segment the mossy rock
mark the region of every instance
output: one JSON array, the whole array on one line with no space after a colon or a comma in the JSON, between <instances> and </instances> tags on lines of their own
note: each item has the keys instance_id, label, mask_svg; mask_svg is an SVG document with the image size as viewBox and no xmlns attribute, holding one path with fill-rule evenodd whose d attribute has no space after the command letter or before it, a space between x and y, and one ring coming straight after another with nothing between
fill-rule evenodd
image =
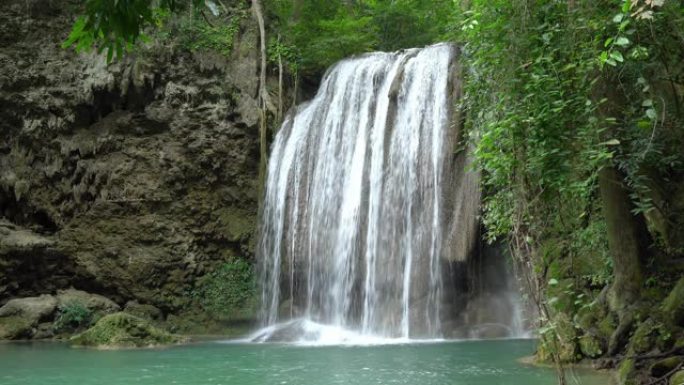
<instances>
[{"instance_id":1,"label":"mossy rock","mask_svg":"<svg viewBox=\"0 0 684 385\"><path fill-rule=\"evenodd\" d=\"M669 384L670 385L684 385L684 370L680 370L673 374L670 379Z\"/></svg>"},{"instance_id":2,"label":"mossy rock","mask_svg":"<svg viewBox=\"0 0 684 385\"><path fill-rule=\"evenodd\" d=\"M625 360L619 365L617 374L618 376L618 385L635 385L635 377L634 375L636 371L635 366L635 361L632 359Z\"/></svg>"},{"instance_id":3,"label":"mossy rock","mask_svg":"<svg viewBox=\"0 0 684 385\"><path fill-rule=\"evenodd\" d=\"M676 325L684 326L684 276L677 283L665 300L662 302L662 310L666 318L666 320Z\"/></svg>"},{"instance_id":4,"label":"mossy rock","mask_svg":"<svg viewBox=\"0 0 684 385\"><path fill-rule=\"evenodd\" d=\"M597 325L597 329L600 335L607 340L610 339L613 334L618 327L618 323L614 314L607 314L604 318L599 321Z\"/></svg>"},{"instance_id":5,"label":"mossy rock","mask_svg":"<svg viewBox=\"0 0 684 385\"><path fill-rule=\"evenodd\" d=\"M683 348L684 346L684 336L679 336L674 343L674 347L677 348Z\"/></svg>"},{"instance_id":6,"label":"mossy rock","mask_svg":"<svg viewBox=\"0 0 684 385\"><path fill-rule=\"evenodd\" d=\"M679 365L684 361L684 356L672 356L660 360L653 363L650 368L650 372L652 376L657 378L661 377L675 369Z\"/></svg>"},{"instance_id":7,"label":"mossy rock","mask_svg":"<svg viewBox=\"0 0 684 385\"><path fill-rule=\"evenodd\" d=\"M148 347L180 343L186 341L184 337L172 334L151 325L145 320L123 312L119 312L105 316L98 321L93 327L71 339L72 344L76 346L85 346L101 348L121 348Z\"/></svg>"},{"instance_id":8,"label":"mossy rock","mask_svg":"<svg viewBox=\"0 0 684 385\"><path fill-rule=\"evenodd\" d=\"M580 350L585 357L596 358L602 356L606 350L605 347L605 342L601 339L593 334L588 333L579 338L579 346Z\"/></svg>"},{"instance_id":9,"label":"mossy rock","mask_svg":"<svg viewBox=\"0 0 684 385\"><path fill-rule=\"evenodd\" d=\"M120 306L113 301L101 295L89 293L84 291L72 289L59 290L56 297L60 307L76 303L80 304L93 313L105 314L114 313L120 311Z\"/></svg>"},{"instance_id":10,"label":"mossy rock","mask_svg":"<svg viewBox=\"0 0 684 385\"><path fill-rule=\"evenodd\" d=\"M24 318L31 324L36 324L41 320L50 317L55 311L57 304L56 299L50 295L43 295L36 297L32 297L12 299L0 308L0 317L10 317L14 316Z\"/></svg>"},{"instance_id":11,"label":"mossy rock","mask_svg":"<svg viewBox=\"0 0 684 385\"><path fill-rule=\"evenodd\" d=\"M647 352L655 346L656 340L656 323L650 318L639 324L629 341L628 350L633 353L638 354Z\"/></svg>"},{"instance_id":12,"label":"mossy rock","mask_svg":"<svg viewBox=\"0 0 684 385\"><path fill-rule=\"evenodd\" d=\"M555 316L553 320L555 327L541 334L537 352L537 359L542 362L553 362L553 356L557 353L561 361L566 362L576 362L581 358L577 341L577 331L572 323L564 313L560 313ZM554 333L558 336L559 340L554 341Z\"/></svg>"},{"instance_id":13,"label":"mossy rock","mask_svg":"<svg viewBox=\"0 0 684 385\"><path fill-rule=\"evenodd\" d=\"M32 335L32 323L28 320L20 316L11 316L7 317L0 317L0 339L17 340L17 339L30 338Z\"/></svg>"},{"instance_id":14,"label":"mossy rock","mask_svg":"<svg viewBox=\"0 0 684 385\"><path fill-rule=\"evenodd\" d=\"M161 310L152 305L146 304L141 304L136 301L130 301L125 304L124 312L140 318L145 319L151 321L163 321L163 314Z\"/></svg>"}]
</instances>

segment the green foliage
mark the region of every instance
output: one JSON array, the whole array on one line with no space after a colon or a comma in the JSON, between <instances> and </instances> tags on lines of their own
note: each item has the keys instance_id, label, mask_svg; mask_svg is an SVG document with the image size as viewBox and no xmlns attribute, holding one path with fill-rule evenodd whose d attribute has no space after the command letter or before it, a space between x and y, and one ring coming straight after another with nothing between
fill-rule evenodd
<instances>
[{"instance_id":1,"label":"green foliage","mask_svg":"<svg viewBox=\"0 0 684 385\"><path fill-rule=\"evenodd\" d=\"M73 301L60 305L58 308L58 315L54 324L55 330L60 331L71 331L81 329L89 326L93 320L93 315L91 310L78 301Z\"/></svg>"},{"instance_id":2,"label":"green foliage","mask_svg":"<svg viewBox=\"0 0 684 385\"><path fill-rule=\"evenodd\" d=\"M612 281L613 263L608 251L608 247L607 232L605 222L599 218L590 222L584 227L578 226L578 230L571 234L570 252L576 260L580 261L584 266L579 266L576 270L580 278L584 280L589 288L601 288L607 285Z\"/></svg>"},{"instance_id":3,"label":"green foliage","mask_svg":"<svg viewBox=\"0 0 684 385\"><path fill-rule=\"evenodd\" d=\"M146 0L85 0L85 14L77 19L68 38L63 44L63 48L73 47L79 52L96 47L98 53L107 52L107 58L108 62L112 60L115 54L119 59L125 50L130 50L137 41L144 38L143 32L147 27L158 26L160 20L159 16L168 11L174 11L189 3L198 8L204 5L205 0L161 0L157 2Z\"/></svg>"},{"instance_id":4,"label":"green foliage","mask_svg":"<svg viewBox=\"0 0 684 385\"><path fill-rule=\"evenodd\" d=\"M182 19L176 33L178 36L180 45L185 48L191 51L211 50L221 53L225 55L229 55L233 47L234 40L239 29L241 20L246 16L246 12L240 12L230 17L227 21L214 24L209 24L199 12L193 12L192 16Z\"/></svg>"},{"instance_id":5,"label":"green foliage","mask_svg":"<svg viewBox=\"0 0 684 385\"><path fill-rule=\"evenodd\" d=\"M271 39L267 47L268 59L269 63L278 63L280 59L287 67L290 72L294 74L298 72L300 65L300 58L296 47L282 43L279 37L276 39Z\"/></svg>"},{"instance_id":6,"label":"green foliage","mask_svg":"<svg viewBox=\"0 0 684 385\"><path fill-rule=\"evenodd\" d=\"M367 0L351 2L339 0L271 0L266 2L267 8L271 13L275 28L281 37L280 43L293 54L286 58L288 63L293 62L305 73L318 74L335 62L352 55L375 50L394 50L425 45L437 42L448 28L448 16L456 10L452 0Z\"/></svg>"},{"instance_id":7,"label":"green foliage","mask_svg":"<svg viewBox=\"0 0 684 385\"><path fill-rule=\"evenodd\" d=\"M218 318L223 319L239 319L251 316L255 306L256 298L255 278L252 266L246 261L239 259L234 259L233 261L223 264L218 268L201 279L194 295L204 309Z\"/></svg>"},{"instance_id":8,"label":"green foliage","mask_svg":"<svg viewBox=\"0 0 684 385\"><path fill-rule=\"evenodd\" d=\"M475 148L476 165L482 172L482 181L485 192L483 219L490 240L508 239L518 257L532 266L539 282L545 282L546 304L553 315L576 315L598 305L596 296L612 279L613 266L608 250L607 233L598 186L598 172L604 167L614 167L619 170L631 195L635 215L644 214L646 218L667 213L667 200L654 193L669 180L682 176L684 121L681 107L684 87L684 54L680 48L684 27L684 9L674 1L654 2L631 0L592 2L501 0L460 1L464 12L455 16L451 37L464 45L467 75L463 107L468 111L467 128ZM542 333L551 342L553 334L566 341L551 320L543 319L547 324Z\"/></svg>"},{"instance_id":9,"label":"green foliage","mask_svg":"<svg viewBox=\"0 0 684 385\"><path fill-rule=\"evenodd\" d=\"M603 166L614 165L624 174L634 202L636 215L658 209L651 193L655 182L682 172L680 90L681 85L665 85L659 78L662 74L676 72L679 80L682 70L674 63L682 60L681 50L674 50L684 25L681 10L671 1L662 7L650 6L648 20L637 11L638 1L572 3L548 0L532 3L521 1L474 1L455 21L461 26L453 31L454 38L465 43L467 64L470 69L463 106L470 111L469 130L476 147L477 166L483 171L483 184L488 193L484 203L484 223L492 240L515 233L535 250L540 240L552 238L571 242L562 246L564 255L595 253L599 260L607 261L605 231L597 198L597 173ZM672 101L658 100L657 93L665 91ZM607 282L604 275L592 280Z\"/></svg>"}]
</instances>

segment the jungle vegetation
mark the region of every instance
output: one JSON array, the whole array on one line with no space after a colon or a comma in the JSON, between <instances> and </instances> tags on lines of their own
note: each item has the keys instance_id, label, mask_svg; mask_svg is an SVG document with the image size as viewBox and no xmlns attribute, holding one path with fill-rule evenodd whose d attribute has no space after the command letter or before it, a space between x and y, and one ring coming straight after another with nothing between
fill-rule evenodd
<instances>
[{"instance_id":1,"label":"jungle vegetation","mask_svg":"<svg viewBox=\"0 0 684 385\"><path fill-rule=\"evenodd\" d=\"M489 242L505 241L523 282L538 308L541 340L539 357L561 364L587 358L620 356L626 382L630 381L629 373L654 351L670 355L684 352L683 302L682 261L684 249L684 2L673 0L612 0L590 1L558 0L287 0L160 0L88 0L65 45L83 49L94 47L106 53L109 60L122 57L176 11L191 8L201 17L230 10L252 8L261 28L262 155L265 160L268 137L265 118L282 119L283 80L296 87L301 78L319 78L329 65L347 56L375 50L395 50L451 40L461 46L466 94L459 105L467 113L466 126L476 160L471 168L480 172L485 196L482 219ZM267 73L279 73L278 107L269 109L272 91L265 88Z\"/></svg>"}]
</instances>

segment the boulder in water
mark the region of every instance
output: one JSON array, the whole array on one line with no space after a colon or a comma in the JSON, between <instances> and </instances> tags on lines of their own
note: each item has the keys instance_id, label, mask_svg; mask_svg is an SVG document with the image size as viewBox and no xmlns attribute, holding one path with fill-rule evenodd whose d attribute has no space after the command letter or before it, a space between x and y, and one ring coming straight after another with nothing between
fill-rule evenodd
<instances>
[{"instance_id":1,"label":"boulder in water","mask_svg":"<svg viewBox=\"0 0 684 385\"><path fill-rule=\"evenodd\" d=\"M71 339L72 344L76 346L83 346L100 348L104 349L111 348L129 348L150 347L180 343L188 340L184 337L175 335L151 325L148 321L126 313L120 312L105 316L98 321L93 327Z\"/></svg>"}]
</instances>

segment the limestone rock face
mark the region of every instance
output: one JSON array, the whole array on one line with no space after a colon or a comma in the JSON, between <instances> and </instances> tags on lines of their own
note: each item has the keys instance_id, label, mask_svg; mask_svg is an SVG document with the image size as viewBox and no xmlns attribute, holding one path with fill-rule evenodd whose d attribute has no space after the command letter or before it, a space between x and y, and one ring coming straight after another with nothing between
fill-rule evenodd
<instances>
[{"instance_id":1,"label":"limestone rock face","mask_svg":"<svg viewBox=\"0 0 684 385\"><path fill-rule=\"evenodd\" d=\"M144 319L154 321L161 321L163 318L163 314L161 310L151 305L145 304L141 304L136 301L130 301L125 304L124 312L138 317Z\"/></svg>"},{"instance_id":2,"label":"limestone rock face","mask_svg":"<svg viewBox=\"0 0 684 385\"><path fill-rule=\"evenodd\" d=\"M55 310L58 303L56 298L51 295L42 295L38 297L23 298L10 300L0 309L0 317L19 316L32 323L36 323L42 319L51 315Z\"/></svg>"},{"instance_id":3,"label":"limestone rock face","mask_svg":"<svg viewBox=\"0 0 684 385\"><path fill-rule=\"evenodd\" d=\"M73 274L74 266L66 257L54 249L55 241L51 236L43 235L24 227L12 223L0 217L0 305L13 297L25 297L45 293L51 293L57 288L68 284L69 278Z\"/></svg>"},{"instance_id":4,"label":"limestone rock face","mask_svg":"<svg viewBox=\"0 0 684 385\"><path fill-rule=\"evenodd\" d=\"M79 54L60 48L74 20L73 10L83 4L79 1L8 0L0 8L0 176L0 306L15 297L30 297L72 288L100 294L120 304L132 301L152 305L167 314L189 310L193 303L188 293L196 281L230 259L252 257L256 223L259 155L256 101L258 58L258 36L250 18L244 19L230 55L189 51L170 39L154 43L108 65L104 57L92 53ZM118 307L90 295L86 300L105 312L118 311ZM74 291L57 294L60 305L69 298L85 299Z\"/></svg>"}]
</instances>

